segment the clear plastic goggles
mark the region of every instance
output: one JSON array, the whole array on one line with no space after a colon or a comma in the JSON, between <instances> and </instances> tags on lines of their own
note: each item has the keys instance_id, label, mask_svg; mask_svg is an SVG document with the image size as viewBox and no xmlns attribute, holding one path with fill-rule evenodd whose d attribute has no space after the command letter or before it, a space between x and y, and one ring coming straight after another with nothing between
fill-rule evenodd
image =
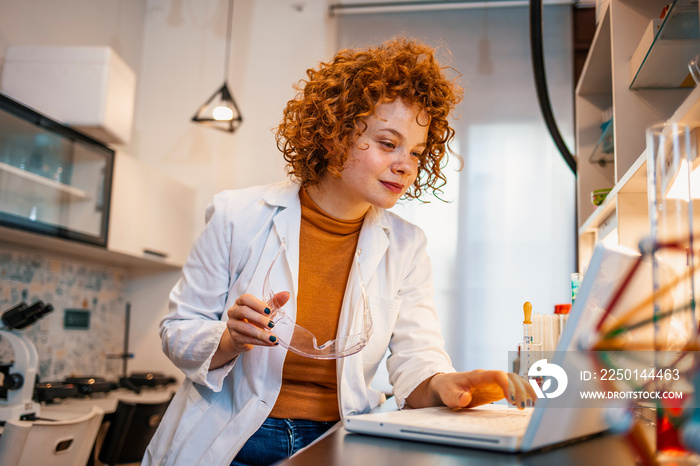
<instances>
[{"instance_id":1,"label":"clear plastic goggles","mask_svg":"<svg viewBox=\"0 0 700 466\"><path fill-rule=\"evenodd\" d=\"M271 320L275 323L274 330L280 344L289 350L302 356L317 359L337 359L357 353L365 347L373 331L373 326L369 306L369 302L364 282L361 275L359 259L359 250L355 255L355 259L348 282L350 282L353 273L355 274L361 291L361 304L363 315L362 328L359 332L327 341L319 345L316 336L308 330L298 325L286 313L275 297L276 293L270 283L270 275L278 259L285 249L285 241L283 240L281 246L267 272L263 287L263 299L271 311Z\"/></svg>"}]
</instances>

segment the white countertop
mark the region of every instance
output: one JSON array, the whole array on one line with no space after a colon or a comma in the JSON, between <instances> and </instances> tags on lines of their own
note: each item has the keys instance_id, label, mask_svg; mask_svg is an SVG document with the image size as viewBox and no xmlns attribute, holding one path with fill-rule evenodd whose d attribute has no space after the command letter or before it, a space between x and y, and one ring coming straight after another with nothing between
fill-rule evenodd
<instances>
[{"instance_id":1,"label":"white countertop","mask_svg":"<svg viewBox=\"0 0 700 466\"><path fill-rule=\"evenodd\" d=\"M69 398L63 399L50 403L42 403L40 417L52 419L68 419L89 412L92 406L97 406L103 410L106 415L114 412L117 406L119 400L145 403L155 403L169 400L177 388L177 385L170 385L166 387L154 388L142 388L140 395L128 389L117 389L104 394L99 393L84 397L78 398Z\"/></svg>"}]
</instances>

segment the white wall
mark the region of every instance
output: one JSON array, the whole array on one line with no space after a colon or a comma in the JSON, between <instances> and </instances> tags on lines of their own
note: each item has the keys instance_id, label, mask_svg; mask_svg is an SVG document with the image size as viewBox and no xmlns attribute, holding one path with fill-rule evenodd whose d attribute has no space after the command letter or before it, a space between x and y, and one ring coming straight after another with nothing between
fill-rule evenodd
<instances>
[{"instance_id":1,"label":"white wall","mask_svg":"<svg viewBox=\"0 0 700 466\"><path fill-rule=\"evenodd\" d=\"M63 0L59 1L43 0L18 1L14 0L0 0L0 63L4 57L6 48L11 45L97 46L104 45L111 46L138 75L140 68L145 12L145 3L141 0Z\"/></svg>"},{"instance_id":2,"label":"white wall","mask_svg":"<svg viewBox=\"0 0 700 466\"><path fill-rule=\"evenodd\" d=\"M244 118L242 126L233 135L189 122L195 111L223 84L225 51L227 0L200 0L193 2L172 0L148 0L142 68L137 102L134 149L135 155L197 189L196 222L202 223L204 210L213 194L221 190L277 181L284 178L284 163L271 130L279 123L285 103L294 96L293 84L305 76L305 70L333 54L333 47L328 45L327 37L333 37L325 2L277 0L238 0L234 5L229 80L229 86Z\"/></svg>"}]
</instances>

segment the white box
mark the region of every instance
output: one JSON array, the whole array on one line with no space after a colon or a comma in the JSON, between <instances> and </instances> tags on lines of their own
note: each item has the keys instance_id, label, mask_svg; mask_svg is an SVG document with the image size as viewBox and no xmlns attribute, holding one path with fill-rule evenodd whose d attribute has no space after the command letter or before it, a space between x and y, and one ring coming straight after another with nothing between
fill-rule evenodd
<instances>
[{"instance_id":1,"label":"white box","mask_svg":"<svg viewBox=\"0 0 700 466\"><path fill-rule=\"evenodd\" d=\"M133 117L136 79L134 71L108 46L82 46L68 47L46 46L9 46L6 53L0 90L10 97L50 117L106 143L126 143L130 140Z\"/></svg>"}]
</instances>

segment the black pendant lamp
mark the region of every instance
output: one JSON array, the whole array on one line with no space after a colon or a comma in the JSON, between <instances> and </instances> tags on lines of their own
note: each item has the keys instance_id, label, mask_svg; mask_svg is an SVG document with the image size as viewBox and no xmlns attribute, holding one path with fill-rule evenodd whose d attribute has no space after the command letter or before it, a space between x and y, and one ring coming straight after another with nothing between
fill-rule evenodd
<instances>
[{"instance_id":1,"label":"black pendant lamp","mask_svg":"<svg viewBox=\"0 0 700 466\"><path fill-rule=\"evenodd\" d=\"M229 0L228 16L227 23L227 36L224 75L224 83L199 109L192 119L192 121L220 130L231 133L235 132L242 122L242 116L234 99L228 87L228 75L230 52L232 25L233 0Z\"/></svg>"}]
</instances>

